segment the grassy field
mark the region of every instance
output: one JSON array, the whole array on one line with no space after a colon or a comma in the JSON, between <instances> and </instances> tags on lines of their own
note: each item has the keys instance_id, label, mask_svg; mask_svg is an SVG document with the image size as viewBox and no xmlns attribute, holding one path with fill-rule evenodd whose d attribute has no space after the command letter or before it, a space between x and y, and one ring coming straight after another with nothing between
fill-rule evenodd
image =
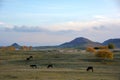
<instances>
[{"instance_id":1,"label":"grassy field","mask_svg":"<svg viewBox=\"0 0 120 80\"><path fill-rule=\"evenodd\" d=\"M0 51L0 80L120 80L120 52L118 52L114 53L114 60L110 61L103 61L95 57L92 53L88 53L80 50L77 52L73 53L68 51L64 52L60 52L57 50L40 50L38 51L11 51L13 52L5 51ZM88 73L85 69L89 66L93 66L94 68L94 72L89 71ZM28 65L35 64L39 67L37 69L33 69ZM47 65L49 64L53 64L54 66L54 68L47 69ZM26 58L30 56L33 56L33 59L29 61L26 61Z\"/></svg>"}]
</instances>

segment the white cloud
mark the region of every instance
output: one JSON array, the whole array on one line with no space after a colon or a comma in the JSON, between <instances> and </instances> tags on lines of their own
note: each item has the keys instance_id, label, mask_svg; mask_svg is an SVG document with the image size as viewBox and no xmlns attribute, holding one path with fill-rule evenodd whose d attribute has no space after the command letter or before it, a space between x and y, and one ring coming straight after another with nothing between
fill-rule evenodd
<instances>
[{"instance_id":1,"label":"white cloud","mask_svg":"<svg viewBox=\"0 0 120 80\"><path fill-rule=\"evenodd\" d=\"M100 15L96 15L92 17L95 17L93 18L100 19L106 19L107 17Z\"/></svg>"},{"instance_id":2,"label":"white cloud","mask_svg":"<svg viewBox=\"0 0 120 80\"><path fill-rule=\"evenodd\" d=\"M120 18L108 18L103 16L97 15L99 16L94 16L95 19L94 19L90 21L83 21L85 22L79 21L74 21L66 22L58 24L47 25L41 26L16 26L8 24L1 22L0 21L0 26L1 24L3 28L4 27L6 31L10 31L23 32L55 32L59 31L57 32L62 31L81 31L87 29L103 30L106 29L104 30L111 28L120 26Z\"/></svg>"},{"instance_id":3,"label":"white cloud","mask_svg":"<svg viewBox=\"0 0 120 80\"><path fill-rule=\"evenodd\" d=\"M0 27L7 28L13 28L13 25L0 21Z\"/></svg>"},{"instance_id":4,"label":"white cloud","mask_svg":"<svg viewBox=\"0 0 120 80\"><path fill-rule=\"evenodd\" d=\"M0 25L3 25L5 23L1 22L0 21Z\"/></svg>"},{"instance_id":5,"label":"white cloud","mask_svg":"<svg viewBox=\"0 0 120 80\"><path fill-rule=\"evenodd\" d=\"M98 16L96 17L97 19L89 21L83 22L75 22L73 21L59 24L52 25L47 27L48 30L55 31L69 30L80 31L86 29L93 29L95 27L99 29L100 27L100 29L103 28L104 25L104 29L106 27L111 27L115 26L113 27L118 26L116 27L120 26L120 19L115 18L115 19L103 17L104 16Z\"/></svg>"},{"instance_id":6,"label":"white cloud","mask_svg":"<svg viewBox=\"0 0 120 80\"><path fill-rule=\"evenodd\" d=\"M82 22L77 21L77 22L74 21L62 23L61 24L57 24L46 26L12 26L14 25L10 26L5 26L9 24L7 24L2 22L0 22L0 27L3 26L1 29L3 30L1 32L0 30L0 34L2 34L2 36L0 36L0 44L4 44L2 43L8 44L16 42L24 44L35 45L52 45L64 43L64 42L69 41L77 37L85 37L90 39L94 41L102 42L110 38L119 38L120 36L120 18L110 18L104 19L103 17L97 16L102 20L96 19L94 19L90 21Z\"/></svg>"}]
</instances>

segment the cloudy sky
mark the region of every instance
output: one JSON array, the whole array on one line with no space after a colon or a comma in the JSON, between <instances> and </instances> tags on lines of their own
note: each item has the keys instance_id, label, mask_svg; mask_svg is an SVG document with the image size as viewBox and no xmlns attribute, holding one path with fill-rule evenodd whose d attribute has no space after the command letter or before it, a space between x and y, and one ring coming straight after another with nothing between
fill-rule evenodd
<instances>
[{"instance_id":1,"label":"cloudy sky","mask_svg":"<svg viewBox=\"0 0 120 80\"><path fill-rule=\"evenodd\" d=\"M3 46L10 45L15 42L20 44L21 45L45 46L48 45L58 45L67 41L67 42L77 37L84 37L88 38L93 41L102 42L108 39L113 38L120 38L120 1L118 0L0 0L0 46Z\"/></svg>"}]
</instances>

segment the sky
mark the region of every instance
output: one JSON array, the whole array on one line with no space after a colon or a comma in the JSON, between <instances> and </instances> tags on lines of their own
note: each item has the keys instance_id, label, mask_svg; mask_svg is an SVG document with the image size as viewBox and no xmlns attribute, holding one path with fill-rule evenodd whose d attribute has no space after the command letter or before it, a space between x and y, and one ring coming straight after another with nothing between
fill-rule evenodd
<instances>
[{"instance_id":1,"label":"sky","mask_svg":"<svg viewBox=\"0 0 120 80\"><path fill-rule=\"evenodd\" d=\"M97 42L102 42L108 39L115 38L120 38L120 1L118 0L0 0L0 46L5 46L10 45L13 43L17 43L21 45L36 46L46 46L57 45L61 44L65 42L68 42L78 37L84 37Z\"/></svg>"}]
</instances>

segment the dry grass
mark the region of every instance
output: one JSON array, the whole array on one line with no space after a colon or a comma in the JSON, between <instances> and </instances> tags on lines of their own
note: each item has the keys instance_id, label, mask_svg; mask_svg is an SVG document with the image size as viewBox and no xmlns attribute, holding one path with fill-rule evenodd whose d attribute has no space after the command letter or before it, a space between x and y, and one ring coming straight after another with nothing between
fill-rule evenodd
<instances>
[{"instance_id":1,"label":"dry grass","mask_svg":"<svg viewBox=\"0 0 120 80\"><path fill-rule=\"evenodd\" d=\"M0 80L120 80L120 76L119 78L120 72L120 53L115 53L115 58L113 61L109 61L103 62L95 57L93 54L87 53L82 54L81 51L77 53L70 54L62 53L53 53L53 51L47 53L47 51L30 51L26 52L20 51L17 51L13 52L3 52L5 53L0 52ZM90 66L91 64L94 68L94 72L86 72L87 65L88 66ZM38 68L37 69L33 69L28 66L31 64L37 64L38 66ZM50 69L47 69L46 66L50 63L54 64L54 68ZM31 55L33 56L33 60L29 61L25 61L25 58L29 56Z\"/></svg>"}]
</instances>

